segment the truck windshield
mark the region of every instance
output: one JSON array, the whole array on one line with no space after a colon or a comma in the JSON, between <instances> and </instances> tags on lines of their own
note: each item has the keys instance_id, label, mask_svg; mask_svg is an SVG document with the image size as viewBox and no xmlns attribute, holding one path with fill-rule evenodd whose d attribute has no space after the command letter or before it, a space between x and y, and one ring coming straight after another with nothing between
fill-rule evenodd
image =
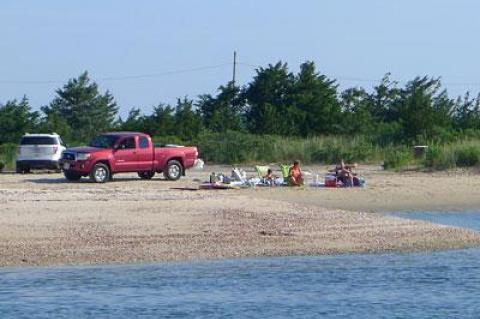
<instances>
[{"instance_id":1,"label":"truck windshield","mask_svg":"<svg viewBox=\"0 0 480 319\"><path fill-rule=\"evenodd\" d=\"M118 137L113 135L101 135L92 139L92 140L89 145L89 146L99 148L113 148L114 145Z\"/></svg>"}]
</instances>

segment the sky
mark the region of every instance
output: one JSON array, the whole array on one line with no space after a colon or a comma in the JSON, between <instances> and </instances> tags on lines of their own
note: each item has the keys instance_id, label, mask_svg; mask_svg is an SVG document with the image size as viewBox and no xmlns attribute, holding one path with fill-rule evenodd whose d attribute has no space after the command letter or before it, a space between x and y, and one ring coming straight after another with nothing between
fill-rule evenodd
<instances>
[{"instance_id":1,"label":"sky","mask_svg":"<svg viewBox=\"0 0 480 319\"><path fill-rule=\"evenodd\" d=\"M98 83L102 92L109 90L115 97L123 117L135 106L147 113L158 103L175 103L177 97L195 98L200 94L215 94L218 88L232 79L233 50L238 52L237 80L240 85L250 82L257 67L280 61L287 62L292 71L297 71L300 64L308 60L315 62L320 72L338 80L341 88L360 86L370 90L388 72L401 84L419 75L439 76L452 97L468 91L477 94L480 90L478 67L480 48L478 33L480 29L480 1L470 0L330 0L261 0L203 0L168 1L148 0L89 0L75 1L53 0L1 0L0 8L0 103L27 95L34 110L48 104L54 97L57 90L70 79L88 71L92 79Z\"/></svg>"}]
</instances>

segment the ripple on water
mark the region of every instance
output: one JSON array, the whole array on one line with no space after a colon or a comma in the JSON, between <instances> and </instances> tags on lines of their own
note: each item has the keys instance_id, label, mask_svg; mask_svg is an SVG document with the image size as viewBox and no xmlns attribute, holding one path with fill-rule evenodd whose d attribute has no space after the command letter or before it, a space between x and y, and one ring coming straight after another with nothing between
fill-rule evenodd
<instances>
[{"instance_id":1,"label":"ripple on water","mask_svg":"<svg viewBox=\"0 0 480 319\"><path fill-rule=\"evenodd\" d=\"M169 317L185 316L218 317L316 317L320 315L331 318L347 317L358 318L404 317L421 318L453 316L473 319L480 311L480 249L428 253L324 256L320 257L298 257L232 260L148 265L7 269L0 271L0 306L3 318L15 318L19 315L35 314L40 317L47 317L52 314L67 317L78 316L131 318L146 315Z\"/></svg>"}]
</instances>

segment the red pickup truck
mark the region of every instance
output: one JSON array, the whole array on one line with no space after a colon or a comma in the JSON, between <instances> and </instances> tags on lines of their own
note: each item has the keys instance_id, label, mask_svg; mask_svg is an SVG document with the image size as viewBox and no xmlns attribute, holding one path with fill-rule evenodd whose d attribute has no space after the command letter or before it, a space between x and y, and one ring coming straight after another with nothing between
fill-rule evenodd
<instances>
[{"instance_id":1,"label":"red pickup truck","mask_svg":"<svg viewBox=\"0 0 480 319\"><path fill-rule=\"evenodd\" d=\"M198 156L197 147L187 147L172 145L157 147L152 143L151 137L145 134L136 132L113 132L103 134L96 137L90 142L89 146L69 148L63 152L60 162L66 178L71 181L75 181L85 176L89 176L92 181L99 183L103 183L111 179L114 174L128 172L137 172L141 179L151 179L157 173L163 173L167 180L176 180L185 175L185 170L194 166Z\"/></svg>"}]
</instances>

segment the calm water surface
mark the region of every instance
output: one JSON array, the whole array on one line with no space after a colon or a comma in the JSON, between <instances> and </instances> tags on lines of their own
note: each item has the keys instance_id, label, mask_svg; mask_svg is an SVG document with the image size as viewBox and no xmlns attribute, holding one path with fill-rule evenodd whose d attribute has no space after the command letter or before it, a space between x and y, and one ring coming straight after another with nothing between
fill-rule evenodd
<instances>
[{"instance_id":1,"label":"calm water surface","mask_svg":"<svg viewBox=\"0 0 480 319\"><path fill-rule=\"evenodd\" d=\"M480 248L429 253L389 254L370 255L366 254L314 257L301 257L246 259L200 262L166 263L147 265L41 268L18 269L12 268L0 270L0 318L44 318L48 317L65 318L127 318L150 317L175 318L179 317L238 318L280 317L331 318L480 318ZM480 213L456 213L454 220L479 225ZM433 213L412 213L408 217L429 219ZM452 218L447 214L446 219Z\"/></svg>"}]
</instances>

